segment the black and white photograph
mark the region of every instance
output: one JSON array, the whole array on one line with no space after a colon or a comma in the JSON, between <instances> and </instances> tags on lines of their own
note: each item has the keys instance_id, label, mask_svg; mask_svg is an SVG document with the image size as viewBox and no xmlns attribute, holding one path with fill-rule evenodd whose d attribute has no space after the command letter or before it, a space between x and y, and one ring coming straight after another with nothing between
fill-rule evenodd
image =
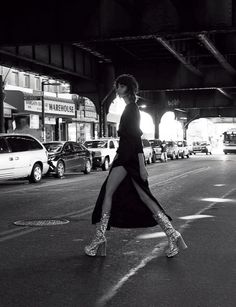
<instances>
[{"instance_id":1,"label":"black and white photograph","mask_svg":"<svg viewBox=\"0 0 236 307\"><path fill-rule=\"evenodd\" d=\"M0 61L0 307L232 307L236 306L236 103L236 0L112 0L24 1L4 1L1 6Z\"/></svg>"}]
</instances>

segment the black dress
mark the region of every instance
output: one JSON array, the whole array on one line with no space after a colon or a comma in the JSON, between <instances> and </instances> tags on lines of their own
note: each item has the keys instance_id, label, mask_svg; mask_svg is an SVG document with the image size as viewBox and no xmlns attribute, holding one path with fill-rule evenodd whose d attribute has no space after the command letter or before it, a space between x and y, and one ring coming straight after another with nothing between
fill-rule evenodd
<instances>
[{"instance_id":1,"label":"black dress","mask_svg":"<svg viewBox=\"0 0 236 307\"><path fill-rule=\"evenodd\" d=\"M111 215L108 226L108 230L112 226L122 228L128 228L151 227L157 225L157 221L153 218L153 214L144 202L142 202L133 184L132 179L133 179L168 217L171 220L154 196L152 194L149 188L148 180L143 181L140 175L138 154L143 153L143 149L141 139L142 132L139 127L140 123L140 114L138 106L136 103L129 103L125 108L120 120L118 135L120 138L118 151L117 149L118 157L114 161L107 178L103 184L98 197L92 216L92 223L95 224L100 221L107 180L112 169L118 166L122 166L126 169L127 173L126 177L124 179L113 194L112 202Z\"/></svg>"}]
</instances>

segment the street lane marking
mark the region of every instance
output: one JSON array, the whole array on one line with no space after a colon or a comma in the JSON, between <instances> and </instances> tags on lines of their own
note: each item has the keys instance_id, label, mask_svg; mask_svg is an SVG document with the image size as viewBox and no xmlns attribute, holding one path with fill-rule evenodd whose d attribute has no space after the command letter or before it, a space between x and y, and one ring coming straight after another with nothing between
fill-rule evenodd
<instances>
[{"instance_id":1,"label":"street lane marking","mask_svg":"<svg viewBox=\"0 0 236 307\"><path fill-rule=\"evenodd\" d=\"M81 177L77 177L69 179L59 179L52 182L44 182L34 185L33 185L26 183L26 184L23 189L22 187L20 188L12 189L11 188L10 193L15 192L22 192L35 190L47 187L51 187L63 184L64 185L70 184L75 182L79 182L88 180L88 176L82 177L84 175L81 175ZM9 192L9 190L3 191L0 190L0 194L8 194ZM1 188L1 183L0 186Z\"/></svg>"},{"instance_id":2,"label":"street lane marking","mask_svg":"<svg viewBox=\"0 0 236 307\"><path fill-rule=\"evenodd\" d=\"M23 193L27 191L40 190L41 188L57 186L62 184L65 185L76 182L86 181L89 178L85 176L86 177L76 177L76 178L56 180L52 182L44 182L40 184L36 185L33 185L27 184L22 188L11 189L10 193L18 192L22 192ZM166 180L160 182L155 184L163 184L172 180L186 176L193 173L197 173L208 169L211 167L207 167L201 168L185 172L185 173L179 175L173 176ZM152 175L151 177L150 175L150 180L154 180L158 176L159 178L159 175ZM8 194L9 190L3 191L0 190L0 194ZM94 176L93 179L95 179Z\"/></svg>"},{"instance_id":3,"label":"street lane marking","mask_svg":"<svg viewBox=\"0 0 236 307\"><path fill-rule=\"evenodd\" d=\"M185 173L179 175L173 176L165 180L158 182L150 184L150 187L152 187L156 185L160 185L159 186L166 184L168 182L172 181L176 179L182 178L188 176L190 174L196 174L207 170L211 167L205 167L201 168L185 172ZM152 176L150 180L151 181L155 180L153 179L155 178L152 178L157 176Z\"/></svg>"},{"instance_id":4,"label":"street lane marking","mask_svg":"<svg viewBox=\"0 0 236 307\"><path fill-rule=\"evenodd\" d=\"M40 228L34 228L30 227L30 229L27 229L26 231L26 229L22 231L23 230L19 230L17 233L4 236L5 237L0 238L0 242L2 242L18 237L32 232L42 229Z\"/></svg>"},{"instance_id":5,"label":"street lane marking","mask_svg":"<svg viewBox=\"0 0 236 307\"><path fill-rule=\"evenodd\" d=\"M120 290L130 278L137 274L140 269L145 267L149 262L155 258L157 258L163 254L163 248L167 245L167 241L166 243L160 242L162 243L158 244L160 248L157 251L157 247L156 247L152 250L150 254L143 259L141 261L136 267L130 269L127 274L126 274L121 278L120 278L118 282L107 291L107 293L102 296L97 301L96 307L100 307L105 306ZM195 215L199 216L200 215L207 210L208 210L212 207L217 204L216 202L212 202L212 203L197 212ZM191 219L187 221L181 226L180 227L180 231L182 234L186 227L187 228L189 224L193 223L196 219ZM236 188L233 188L222 196L222 198L224 198L228 196L235 191L236 191Z\"/></svg>"},{"instance_id":6,"label":"street lane marking","mask_svg":"<svg viewBox=\"0 0 236 307\"><path fill-rule=\"evenodd\" d=\"M164 243L160 243L158 247L156 247L152 250L150 254L143 259L141 261L137 266L129 270L129 272L121 278L115 286L98 300L96 304L96 307L101 307L105 305L108 301L112 299L125 283L141 269L145 267L150 261L158 257L162 254L162 249L168 244Z\"/></svg>"}]
</instances>

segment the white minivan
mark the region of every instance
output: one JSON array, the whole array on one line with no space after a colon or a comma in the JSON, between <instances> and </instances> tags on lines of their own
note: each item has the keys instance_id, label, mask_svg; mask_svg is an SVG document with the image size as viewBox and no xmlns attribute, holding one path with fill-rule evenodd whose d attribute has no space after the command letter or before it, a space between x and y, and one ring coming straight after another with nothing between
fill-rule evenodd
<instances>
[{"instance_id":1,"label":"white minivan","mask_svg":"<svg viewBox=\"0 0 236 307\"><path fill-rule=\"evenodd\" d=\"M49 168L48 159L48 155L47 151L40 141L30 135L22 134L7 133L7 134L0 133L0 180L12 179L21 178L28 178L30 182L35 183L39 182L42 178L42 175L47 173Z\"/></svg>"}]
</instances>

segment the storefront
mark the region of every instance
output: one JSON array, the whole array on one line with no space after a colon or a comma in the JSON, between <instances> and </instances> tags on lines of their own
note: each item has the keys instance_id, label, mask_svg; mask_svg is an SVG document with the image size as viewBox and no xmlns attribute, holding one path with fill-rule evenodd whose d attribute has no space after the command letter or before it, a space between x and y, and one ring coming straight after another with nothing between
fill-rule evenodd
<instances>
[{"instance_id":1,"label":"storefront","mask_svg":"<svg viewBox=\"0 0 236 307\"><path fill-rule=\"evenodd\" d=\"M13 106L5 102L4 103L4 124L5 132L12 132L13 128L12 126L13 118L13 112L16 111L16 108Z\"/></svg>"},{"instance_id":2,"label":"storefront","mask_svg":"<svg viewBox=\"0 0 236 307\"><path fill-rule=\"evenodd\" d=\"M42 97L36 93L31 94L20 91L6 90L6 97L5 101L9 104L13 106L17 109L17 113L13 114L13 128L14 132L24 133L28 133L42 140ZM45 119L45 123L46 141L59 140L65 140L69 139L68 129L68 125L71 123L73 118L75 118L76 111L76 107L74 102L72 99L68 99L56 97L44 96Z\"/></svg>"},{"instance_id":3,"label":"storefront","mask_svg":"<svg viewBox=\"0 0 236 307\"><path fill-rule=\"evenodd\" d=\"M99 126L98 117L95 106L92 101L85 97L83 97L78 105L78 108L76 116L73 120L73 122L69 124L69 136L70 140L83 142L90 139L97 138L98 136L98 132Z\"/></svg>"}]
</instances>

